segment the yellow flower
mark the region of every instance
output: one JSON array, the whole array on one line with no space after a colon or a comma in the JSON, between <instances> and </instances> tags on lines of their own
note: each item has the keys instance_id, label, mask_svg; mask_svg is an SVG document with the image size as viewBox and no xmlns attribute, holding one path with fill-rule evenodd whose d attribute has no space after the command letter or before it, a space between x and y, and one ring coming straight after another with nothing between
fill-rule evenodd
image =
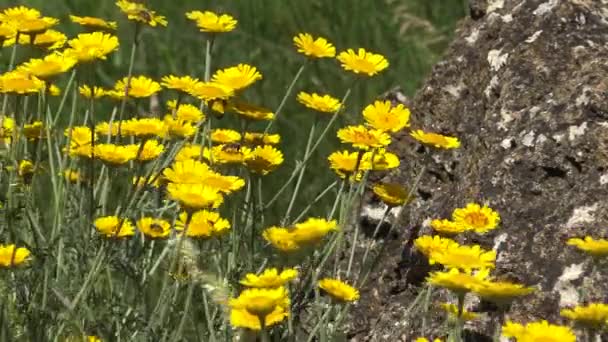
<instances>
[{"instance_id":1,"label":"yellow flower","mask_svg":"<svg viewBox=\"0 0 608 342\"><path fill-rule=\"evenodd\" d=\"M535 290L531 287L525 287L524 285L507 282L497 282L490 280L485 280L477 284L472 287L472 291L480 297L484 299L495 303L499 305L507 304L514 300L517 297L524 296L529 294Z\"/></svg>"},{"instance_id":2,"label":"yellow flower","mask_svg":"<svg viewBox=\"0 0 608 342\"><path fill-rule=\"evenodd\" d=\"M440 308L444 310L448 315L451 318L458 318L459 315L457 306L451 303L440 303ZM467 311L467 310L463 308L463 310L460 316L460 318L464 320L464 321L468 321L473 320L479 317L479 314L473 312Z\"/></svg>"},{"instance_id":3,"label":"yellow flower","mask_svg":"<svg viewBox=\"0 0 608 342\"><path fill-rule=\"evenodd\" d=\"M322 239L330 232L339 230L335 219L330 221L322 218L313 218L315 217L307 219L306 221L300 223L296 223L294 228L291 233L295 242L300 245L310 245L318 243Z\"/></svg>"},{"instance_id":4,"label":"yellow flower","mask_svg":"<svg viewBox=\"0 0 608 342\"><path fill-rule=\"evenodd\" d=\"M61 95L61 89L54 84L50 84L49 86L48 84L47 93L51 96L57 96Z\"/></svg>"},{"instance_id":5,"label":"yellow flower","mask_svg":"<svg viewBox=\"0 0 608 342\"><path fill-rule=\"evenodd\" d=\"M289 307L290 303L286 289L283 286L275 289L260 289L256 288L244 290L237 298L230 299L229 304L231 311L230 319L232 327L241 327L256 330L261 330L262 326L267 327L278 324L289 316Z\"/></svg>"},{"instance_id":6,"label":"yellow flower","mask_svg":"<svg viewBox=\"0 0 608 342\"><path fill-rule=\"evenodd\" d=\"M187 159L183 160L174 162L171 168L168 168L163 171L163 175L169 182L185 184L201 184L201 179L211 172L208 165L197 160Z\"/></svg>"},{"instance_id":7,"label":"yellow flower","mask_svg":"<svg viewBox=\"0 0 608 342\"><path fill-rule=\"evenodd\" d=\"M167 238L171 232L171 225L168 221L161 219L149 217L144 217L139 219L136 224L139 231L143 233L147 237L154 239L163 238Z\"/></svg>"},{"instance_id":8,"label":"yellow flower","mask_svg":"<svg viewBox=\"0 0 608 342\"><path fill-rule=\"evenodd\" d=\"M0 21L7 25L14 27L22 33L34 35L45 31L49 28L59 23L59 19L48 17L41 17L40 11L22 6L5 9L1 14L0 12Z\"/></svg>"},{"instance_id":9,"label":"yellow flower","mask_svg":"<svg viewBox=\"0 0 608 342\"><path fill-rule=\"evenodd\" d=\"M96 144L94 147L94 156L104 162L113 166L117 166L125 164L132 160L136 159L137 153L137 149L130 145L124 146L112 144L107 144Z\"/></svg>"},{"instance_id":10,"label":"yellow flower","mask_svg":"<svg viewBox=\"0 0 608 342\"><path fill-rule=\"evenodd\" d=\"M217 71L212 77L212 81L218 84L237 90L245 88L257 81L262 79L262 75L258 72L256 68L247 64L238 64L237 66L231 67Z\"/></svg>"},{"instance_id":11,"label":"yellow flower","mask_svg":"<svg viewBox=\"0 0 608 342\"><path fill-rule=\"evenodd\" d=\"M187 228L186 236L193 238L209 238L215 236L220 236L229 230L231 226L229 221L221 217L219 213L205 210L201 210L193 213ZM175 223L175 229L179 231L183 231L187 222L188 214L184 212L179 215L179 216Z\"/></svg>"},{"instance_id":12,"label":"yellow flower","mask_svg":"<svg viewBox=\"0 0 608 342\"><path fill-rule=\"evenodd\" d=\"M33 40L33 43L30 35L19 35L19 42L16 42L16 35L11 36L9 35L10 31L6 29L6 25L0 24L0 43L2 42L2 38L5 37L6 39L3 44L3 46L11 46L16 43L23 45L32 45L43 48L46 48L50 50L55 50L63 47L67 41L67 36L64 34L55 30L49 29L42 33L36 34Z\"/></svg>"},{"instance_id":13,"label":"yellow flower","mask_svg":"<svg viewBox=\"0 0 608 342\"><path fill-rule=\"evenodd\" d=\"M274 170L284 161L282 152L274 147L270 145L256 146L251 152L246 154L244 161L245 164L250 171L263 175L265 175Z\"/></svg>"},{"instance_id":14,"label":"yellow flower","mask_svg":"<svg viewBox=\"0 0 608 342\"><path fill-rule=\"evenodd\" d=\"M608 304L600 303L591 303L584 306L577 306L571 309L564 309L560 311L560 315L576 322L577 324L594 329L599 329L608 325Z\"/></svg>"},{"instance_id":15,"label":"yellow flower","mask_svg":"<svg viewBox=\"0 0 608 342\"><path fill-rule=\"evenodd\" d=\"M453 211L452 216L452 220L456 223L463 225L467 229L473 230L478 233L482 234L494 229L497 227L500 221L500 217L498 213L490 208L485 204L482 208L479 204L473 203L468 203L465 208L458 208Z\"/></svg>"},{"instance_id":16,"label":"yellow flower","mask_svg":"<svg viewBox=\"0 0 608 342\"><path fill-rule=\"evenodd\" d=\"M430 342L430 340L424 337L419 337L413 342ZM435 342L442 342L442 340L438 338L436 338L432 341Z\"/></svg>"},{"instance_id":17,"label":"yellow flower","mask_svg":"<svg viewBox=\"0 0 608 342\"><path fill-rule=\"evenodd\" d=\"M98 123L95 127L95 132L101 135L105 135L116 136L118 133L118 128L120 121L106 122L104 122L106 121ZM122 121L123 125L121 128L121 135L124 136L125 134L124 125L125 121ZM97 94L97 92L94 93Z\"/></svg>"},{"instance_id":18,"label":"yellow flower","mask_svg":"<svg viewBox=\"0 0 608 342\"><path fill-rule=\"evenodd\" d=\"M102 340L98 337L93 335L89 335L88 337L87 335L87 342L102 342Z\"/></svg>"},{"instance_id":19,"label":"yellow flower","mask_svg":"<svg viewBox=\"0 0 608 342\"><path fill-rule=\"evenodd\" d=\"M356 126L348 126L337 131L337 136L342 143L349 143L353 145L353 147L366 150L373 148L385 147L391 143L391 136L382 131L374 129L370 129L362 125Z\"/></svg>"},{"instance_id":20,"label":"yellow flower","mask_svg":"<svg viewBox=\"0 0 608 342\"><path fill-rule=\"evenodd\" d=\"M45 83L41 80L34 76L21 70L13 70L0 75L0 93L22 94L37 93L45 89Z\"/></svg>"},{"instance_id":21,"label":"yellow flower","mask_svg":"<svg viewBox=\"0 0 608 342\"><path fill-rule=\"evenodd\" d=\"M138 161L149 161L155 159L164 152L164 145L160 144L157 140L147 140L144 144L140 152L140 145L136 144L130 145L133 150L135 151L136 157Z\"/></svg>"},{"instance_id":22,"label":"yellow flower","mask_svg":"<svg viewBox=\"0 0 608 342\"><path fill-rule=\"evenodd\" d=\"M348 71L351 71L357 74L365 74L369 76L373 76L383 70L387 68L389 64L385 57L379 54L369 52L362 48L359 48L356 53L353 49L349 49L340 53L337 58L342 64L342 68Z\"/></svg>"},{"instance_id":23,"label":"yellow flower","mask_svg":"<svg viewBox=\"0 0 608 342\"><path fill-rule=\"evenodd\" d=\"M36 19L40 17L41 13L36 9L30 8L23 6L14 7L8 8L0 12L0 22L10 23L13 24L17 24L24 21Z\"/></svg>"},{"instance_id":24,"label":"yellow flower","mask_svg":"<svg viewBox=\"0 0 608 342\"><path fill-rule=\"evenodd\" d=\"M411 199L408 195L408 191L404 187L397 183L380 183L373 186L373 191L381 200L383 202L389 206L400 206L406 203Z\"/></svg>"},{"instance_id":25,"label":"yellow flower","mask_svg":"<svg viewBox=\"0 0 608 342\"><path fill-rule=\"evenodd\" d=\"M384 131L393 132L393 133L398 131L405 127L409 127L410 110L401 104L399 104L393 108L391 101L376 101L364 108L363 115L367 124L376 129Z\"/></svg>"},{"instance_id":26,"label":"yellow flower","mask_svg":"<svg viewBox=\"0 0 608 342\"><path fill-rule=\"evenodd\" d=\"M440 234L449 235L459 234L468 230L464 225L445 219L442 220L438 219L433 219L430 224L433 229Z\"/></svg>"},{"instance_id":27,"label":"yellow flower","mask_svg":"<svg viewBox=\"0 0 608 342\"><path fill-rule=\"evenodd\" d=\"M236 176L228 176L209 170L199 179L199 183L203 184L217 190L222 193L227 194L237 191L243 188L246 182L241 178Z\"/></svg>"},{"instance_id":28,"label":"yellow flower","mask_svg":"<svg viewBox=\"0 0 608 342\"><path fill-rule=\"evenodd\" d=\"M105 60L107 55L117 49L119 45L118 38L110 34L99 32L94 32L92 33L88 33L80 34L75 38L68 41L69 48L64 51L64 54L75 58L80 62L89 62L98 59Z\"/></svg>"},{"instance_id":29,"label":"yellow flower","mask_svg":"<svg viewBox=\"0 0 608 342\"><path fill-rule=\"evenodd\" d=\"M70 20L75 23L88 28L98 29L113 30L117 30L117 23L113 21L107 21L103 19L95 17L86 16L82 17L73 15L70 15Z\"/></svg>"},{"instance_id":30,"label":"yellow flower","mask_svg":"<svg viewBox=\"0 0 608 342\"><path fill-rule=\"evenodd\" d=\"M16 69L19 70L42 79L46 79L69 71L78 62L75 58L56 52L48 55L41 59L31 59Z\"/></svg>"},{"instance_id":31,"label":"yellow flower","mask_svg":"<svg viewBox=\"0 0 608 342\"><path fill-rule=\"evenodd\" d=\"M318 58L330 58L335 56L336 50L334 46L323 37L319 37L315 39L310 34L306 33L300 33L292 39L296 47L298 52L303 54L309 57Z\"/></svg>"},{"instance_id":32,"label":"yellow flower","mask_svg":"<svg viewBox=\"0 0 608 342\"><path fill-rule=\"evenodd\" d=\"M30 124L25 124L23 128L23 135L27 138L31 140L39 139L43 137L43 131L44 127L41 121L36 121Z\"/></svg>"},{"instance_id":33,"label":"yellow flower","mask_svg":"<svg viewBox=\"0 0 608 342\"><path fill-rule=\"evenodd\" d=\"M29 177L33 174L34 170L34 165L31 161L27 160L21 160L18 166L18 175L21 177Z\"/></svg>"},{"instance_id":34,"label":"yellow flower","mask_svg":"<svg viewBox=\"0 0 608 342\"><path fill-rule=\"evenodd\" d=\"M427 282L432 285L442 287L459 294L464 294L471 291L473 287L481 282L486 278L487 278L489 273L487 269L483 269L478 271L474 274L470 272L462 272L457 269L452 269L448 271L432 272L427 278Z\"/></svg>"},{"instance_id":35,"label":"yellow flower","mask_svg":"<svg viewBox=\"0 0 608 342\"><path fill-rule=\"evenodd\" d=\"M0 116L0 142L4 143L6 145L10 144L12 137L13 131L15 128L15 123L13 119L9 117L4 116Z\"/></svg>"},{"instance_id":36,"label":"yellow flower","mask_svg":"<svg viewBox=\"0 0 608 342\"><path fill-rule=\"evenodd\" d=\"M205 117L202 111L194 105L180 103L180 104L176 111L175 107L176 107L178 101L172 100L167 101L167 107L172 111L171 115L175 111L175 116L178 120L191 121L195 122L204 121Z\"/></svg>"},{"instance_id":37,"label":"yellow flower","mask_svg":"<svg viewBox=\"0 0 608 342\"><path fill-rule=\"evenodd\" d=\"M194 135L196 131L196 127L192 125L190 121L181 120L179 119L173 118L171 114L167 114L164 118L164 123L167 129L169 134L176 137L186 138L190 137Z\"/></svg>"},{"instance_id":38,"label":"yellow flower","mask_svg":"<svg viewBox=\"0 0 608 342\"><path fill-rule=\"evenodd\" d=\"M167 75L169 76L165 76L160 80L163 86L168 89L173 89L187 93L191 93L197 87L202 83L198 78L194 78L190 76L182 76L180 77L172 75ZM173 108L175 107L175 100L174 103Z\"/></svg>"},{"instance_id":39,"label":"yellow flower","mask_svg":"<svg viewBox=\"0 0 608 342\"><path fill-rule=\"evenodd\" d=\"M572 238L567 241L567 244L577 247L580 250L590 254L595 257L603 257L608 256L608 240L604 239L598 239L596 240L589 236L585 236L584 240L579 238Z\"/></svg>"},{"instance_id":40,"label":"yellow flower","mask_svg":"<svg viewBox=\"0 0 608 342\"><path fill-rule=\"evenodd\" d=\"M218 208L223 202L223 196L219 191L203 184L182 184L170 183L167 187L168 195L174 200L179 202L181 206L188 210L198 210L208 208Z\"/></svg>"},{"instance_id":41,"label":"yellow flower","mask_svg":"<svg viewBox=\"0 0 608 342\"><path fill-rule=\"evenodd\" d=\"M451 246L458 246L457 242L451 239L442 237L437 235L433 236L428 235L424 235L415 239L414 244L417 250L428 258L433 254L440 253L445 251Z\"/></svg>"},{"instance_id":42,"label":"yellow flower","mask_svg":"<svg viewBox=\"0 0 608 342\"><path fill-rule=\"evenodd\" d=\"M106 216L98 218L94 221L94 225L98 232L102 235L107 238L122 238L129 237L134 235L134 228L132 224L129 219L123 218L119 218L116 216Z\"/></svg>"},{"instance_id":43,"label":"yellow flower","mask_svg":"<svg viewBox=\"0 0 608 342\"><path fill-rule=\"evenodd\" d=\"M253 132L245 132L244 142L254 145L275 145L280 143L281 138L279 134L268 134Z\"/></svg>"},{"instance_id":44,"label":"yellow flower","mask_svg":"<svg viewBox=\"0 0 608 342\"><path fill-rule=\"evenodd\" d=\"M155 27L158 25L166 27L167 23L165 16L157 15L156 12L149 9L141 2L135 2L124 0L118 0L116 4L122 12L126 15L129 20L135 20L133 21L141 22L150 26Z\"/></svg>"},{"instance_id":45,"label":"yellow flower","mask_svg":"<svg viewBox=\"0 0 608 342\"><path fill-rule=\"evenodd\" d=\"M257 288L276 288L284 286L285 284L298 276L298 272L296 269L292 268L285 269L279 273L276 268L269 268L271 269L266 269L259 275L252 273L246 274L244 279L240 280L240 284L248 287Z\"/></svg>"},{"instance_id":46,"label":"yellow flower","mask_svg":"<svg viewBox=\"0 0 608 342\"><path fill-rule=\"evenodd\" d=\"M411 136L418 141L425 144L433 145L434 147L448 149L456 148L460 147L460 142L457 138L443 135L435 133L431 133L425 132L421 130L415 130L410 133Z\"/></svg>"},{"instance_id":47,"label":"yellow flower","mask_svg":"<svg viewBox=\"0 0 608 342\"><path fill-rule=\"evenodd\" d=\"M123 122L121 128L121 134L126 135L130 135L138 137L151 137L155 136L160 137L164 137L166 134L168 129L164 122L157 118L135 118ZM118 129L118 123L114 123L117 127Z\"/></svg>"},{"instance_id":48,"label":"yellow flower","mask_svg":"<svg viewBox=\"0 0 608 342\"><path fill-rule=\"evenodd\" d=\"M445 250L429 254L429 262L431 265L437 263L441 264L448 268L456 268L468 271L472 269L487 268L495 268L496 251L492 250L488 251L482 250L479 245L468 246L464 245L449 245Z\"/></svg>"},{"instance_id":49,"label":"yellow flower","mask_svg":"<svg viewBox=\"0 0 608 342\"><path fill-rule=\"evenodd\" d=\"M289 229L281 227L273 227L266 228L263 233L263 238L267 241L274 247L279 250L285 252L297 251L300 247L294 239L294 237L289 230Z\"/></svg>"},{"instance_id":50,"label":"yellow flower","mask_svg":"<svg viewBox=\"0 0 608 342\"><path fill-rule=\"evenodd\" d=\"M158 92L162 89L159 83L145 76L132 76L129 81L129 77L125 77L121 80L117 81L112 92L112 96L116 98L121 99L126 96L131 97L142 98L149 97ZM128 89L126 88L128 83Z\"/></svg>"},{"instance_id":51,"label":"yellow flower","mask_svg":"<svg viewBox=\"0 0 608 342\"><path fill-rule=\"evenodd\" d=\"M85 181L84 177L81 174L78 170L70 169L68 169L63 172L64 179L68 182L73 183L81 183Z\"/></svg>"},{"instance_id":52,"label":"yellow flower","mask_svg":"<svg viewBox=\"0 0 608 342\"><path fill-rule=\"evenodd\" d=\"M262 107L238 101L230 101L228 109L233 111L247 119L256 121L273 120L274 118L274 113L269 109Z\"/></svg>"},{"instance_id":53,"label":"yellow flower","mask_svg":"<svg viewBox=\"0 0 608 342\"><path fill-rule=\"evenodd\" d=\"M196 22L197 27L199 28L201 32L219 33L224 32L229 32L234 30L237 24L237 20L231 16L227 14L223 14L219 15L213 12L209 11L202 12L200 11L192 11L186 13L186 17Z\"/></svg>"},{"instance_id":54,"label":"yellow flower","mask_svg":"<svg viewBox=\"0 0 608 342\"><path fill-rule=\"evenodd\" d=\"M91 145L93 139L97 140L96 134L92 134L91 130L86 126L75 126L67 128L64 132L64 135L69 138L70 153L73 157L75 155L77 156L90 157L92 152Z\"/></svg>"},{"instance_id":55,"label":"yellow flower","mask_svg":"<svg viewBox=\"0 0 608 342\"><path fill-rule=\"evenodd\" d=\"M205 101L209 101L221 99L222 100L227 99L234 96L234 89L225 85L214 82L201 82L188 92L193 96L201 99Z\"/></svg>"},{"instance_id":56,"label":"yellow flower","mask_svg":"<svg viewBox=\"0 0 608 342\"><path fill-rule=\"evenodd\" d=\"M192 144L185 144L178 152L175 157L174 159L176 162L181 161L183 161L191 159L199 159L204 153L204 151L201 151L201 147L200 145ZM208 151L207 151L206 150L207 157L209 153Z\"/></svg>"},{"instance_id":57,"label":"yellow flower","mask_svg":"<svg viewBox=\"0 0 608 342\"><path fill-rule=\"evenodd\" d=\"M0 21L0 47L5 46L10 46L14 44L15 42L17 32L16 28L9 25Z\"/></svg>"},{"instance_id":58,"label":"yellow flower","mask_svg":"<svg viewBox=\"0 0 608 342\"><path fill-rule=\"evenodd\" d=\"M346 283L337 279L325 278L318 281L319 288L329 295L335 300L339 302L353 302L359 299L359 291Z\"/></svg>"},{"instance_id":59,"label":"yellow flower","mask_svg":"<svg viewBox=\"0 0 608 342\"><path fill-rule=\"evenodd\" d=\"M343 151L336 151L329 155L328 160L330 164L330 168L341 178L343 179L351 175L356 171L367 170L369 169L369 164L365 162L358 152L350 152L345 150Z\"/></svg>"},{"instance_id":60,"label":"yellow flower","mask_svg":"<svg viewBox=\"0 0 608 342\"><path fill-rule=\"evenodd\" d=\"M513 323L509 321L502 327L502 334L503 336L515 338L519 342L576 342L576 337L572 330L568 327L550 324L545 320L542 321L529 323L523 326L521 324Z\"/></svg>"},{"instance_id":61,"label":"yellow flower","mask_svg":"<svg viewBox=\"0 0 608 342\"><path fill-rule=\"evenodd\" d=\"M224 144L230 144L235 143L241 141L241 134L235 130L229 129L214 129L211 133L210 138L213 143Z\"/></svg>"},{"instance_id":62,"label":"yellow flower","mask_svg":"<svg viewBox=\"0 0 608 342\"><path fill-rule=\"evenodd\" d=\"M20 265L28 261L28 259L31 253L27 248L21 247L17 248L15 244L10 244L6 245L0 244L0 268L9 268Z\"/></svg>"},{"instance_id":63,"label":"yellow flower","mask_svg":"<svg viewBox=\"0 0 608 342\"><path fill-rule=\"evenodd\" d=\"M300 92L297 96L297 100L302 104L308 108L321 112L328 113L336 113L341 109L341 104L339 100L331 96L326 94L322 95L316 93L312 93Z\"/></svg>"},{"instance_id":64,"label":"yellow flower","mask_svg":"<svg viewBox=\"0 0 608 342\"><path fill-rule=\"evenodd\" d=\"M399 157L393 153L389 152L382 148L378 148L371 151L365 152L362 157L362 163L366 164L367 169L375 171L383 171L393 169L399 167L400 163Z\"/></svg>"},{"instance_id":65,"label":"yellow flower","mask_svg":"<svg viewBox=\"0 0 608 342\"><path fill-rule=\"evenodd\" d=\"M88 99L95 98L93 99L98 99L106 95L107 91L100 87L95 86L91 87L87 85L83 85L78 88L80 94L84 97Z\"/></svg>"}]
</instances>

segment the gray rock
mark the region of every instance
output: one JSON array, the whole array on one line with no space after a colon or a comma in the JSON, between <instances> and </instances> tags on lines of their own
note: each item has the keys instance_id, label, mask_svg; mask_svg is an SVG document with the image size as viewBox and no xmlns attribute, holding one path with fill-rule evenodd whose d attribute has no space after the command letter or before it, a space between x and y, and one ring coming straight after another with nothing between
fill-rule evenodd
<instances>
[{"instance_id":1,"label":"gray rock","mask_svg":"<svg viewBox=\"0 0 608 342\"><path fill-rule=\"evenodd\" d=\"M608 236L608 65L608 0L489 0L482 6L475 2L476 16L463 22L443 61L437 64L424 85L411 102L413 127L458 136L463 146L456 151L444 151L421 146L404 134L393 145L403 160L400 171L384 178L410 185L422 168L427 167L418 186L418 199L396 220L399 238L385 241L389 245L380 269L370 280L355 313L357 329L351 335L354 341L410 341L420 335L437 336L443 317L431 311L427 314L408 314L407 308L420 291L420 283L429 269L408 247L414 237L411 232L430 233L424 222L432 218L449 218L452 210L469 202L486 203L500 213L502 220L500 228L484 236L464 235L459 240L498 249L497 277L539 287L535 294L515 302L506 318L521 322L543 318L555 323L567 323L559 315L559 308L584 302L608 300L608 284L586 256L564 243L568 238L589 235L599 238ZM483 340L492 334L493 325L490 318L466 326L470 331L467 340ZM485 311L484 306L474 301L468 304L472 310ZM449 297L445 291L437 291L432 300ZM365 217L373 225L373 218Z\"/></svg>"}]
</instances>

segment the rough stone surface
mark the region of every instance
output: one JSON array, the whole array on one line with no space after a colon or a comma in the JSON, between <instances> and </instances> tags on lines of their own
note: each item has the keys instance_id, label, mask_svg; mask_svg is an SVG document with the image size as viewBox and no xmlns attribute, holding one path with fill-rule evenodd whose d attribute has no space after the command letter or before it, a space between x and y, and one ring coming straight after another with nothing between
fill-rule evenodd
<instances>
[{"instance_id":1,"label":"rough stone surface","mask_svg":"<svg viewBox=\"0 0 608 342\"><path fill-rule=\"evenodd\" d=\"M394 145L403 160L400 170L384 178L411 186L422 169L426 168L418 184L417 199L396 221L397 238L387 238L387 252L378 273L373 274L355 310L350 338L357 341L411 341L423 331L436 337L444 318L431 308L427 314L407 309L421 292L421 283L430 267L410 247L415 235L431 233L428 224L430 218L448 218L452 210L469 202L486 203L501 213L502 223L499 229L484 236L466 235L459 238L463 243L476 243L498 251L496 277L538 287L536 293L514 304L507 318L521 323L543 318L558 323L566 323L559 315L559 308L592 300L606 302L608 298L607 272L595 269L589 259L564 243L568 238L587 235L608 237L608 66L608 0L478 0L472 2L474 16L464 21L444 60L436 65L430 77L411 103L413 127L458 136L463 146L457 151L442 151L421 146L404 134ZM489 312L489 317L466 325L468 341L486 341L492 335L492 308L472 300L466 304L471 310ZM431 301L451 299L444 290L433 294ZM374 223L374 218L364 217L364 221ZM373 207L381 204L370 202L368 206Z\"/></svg>"}]
</instances>

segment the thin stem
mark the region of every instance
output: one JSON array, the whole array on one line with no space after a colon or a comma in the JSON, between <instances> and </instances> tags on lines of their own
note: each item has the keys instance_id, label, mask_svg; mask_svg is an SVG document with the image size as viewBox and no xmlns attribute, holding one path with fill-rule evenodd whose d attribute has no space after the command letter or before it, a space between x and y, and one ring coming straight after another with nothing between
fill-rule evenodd
<instances>
[{"instance_id":1,"label":"thin stem","mask_svg":"<svg viewBox=\"0 0 608 342\"><path fill-rule=\"evenodd\" d=\"M264 135L267 134L270 129L274 123L278 118L290 95L292 91L303 72L307 64L308 63L303 63L299 69L294 78L288 87L275 113L274 119L269 122L266 127L264 131Z\"/></svg>"},{"instance_id":2,"label":"thin stem","mask_svg":"<svg viewBox=\"0 0 608 342\"><path fill-rule=\"evenodd\" d=\"M127 77L127 81L125 85L125 89L124 96L121 102L119 114L119 121L117 131L116 140L120 139L122 122L124 117L124 113L126 106L126 101L127 103L130 88L133 71L134 61L135 61L136 51L138 46L139 24L136 24L134 35L133 43L131 49L128 71Z\"/></svg>"}]
</instances>

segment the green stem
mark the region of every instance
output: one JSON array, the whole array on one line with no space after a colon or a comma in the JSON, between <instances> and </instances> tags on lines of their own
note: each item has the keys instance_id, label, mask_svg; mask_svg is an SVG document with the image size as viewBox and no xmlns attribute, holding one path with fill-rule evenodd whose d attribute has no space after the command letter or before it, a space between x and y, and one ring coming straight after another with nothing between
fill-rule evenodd
<instances>
[{"instance_id":1,"label":"green stem","mask_svg":"<svg viewBox=\"0 0 608 342\"><path fill-rule=\"evenodd\" d=\"M127 77L127 81L125 85L125 91L124 96L121 102L119 113L119 121L117 131L116 140L120 139L121 135L121 128L127 101L130 88L130 85L133 72L133 68L138 44L139 24L136 24L134 35L133 43L131 49L128 71Z\"/></svg>"},{"instance_id":2,"label":"green stem","mask_svg":"<svg viewBox=\"0 0 608 342\"><path fill-rule=\"evenodd\" d=\"M287 89L275 113L274 119L269 122L266 127L264 131L264 135L267 134L274 123L278 118L290 95L292 91L303 72L307 64L308 63L303 63L290 84Z\"/></svg>"}]
</instances>

